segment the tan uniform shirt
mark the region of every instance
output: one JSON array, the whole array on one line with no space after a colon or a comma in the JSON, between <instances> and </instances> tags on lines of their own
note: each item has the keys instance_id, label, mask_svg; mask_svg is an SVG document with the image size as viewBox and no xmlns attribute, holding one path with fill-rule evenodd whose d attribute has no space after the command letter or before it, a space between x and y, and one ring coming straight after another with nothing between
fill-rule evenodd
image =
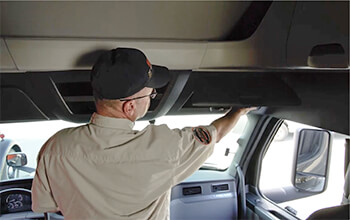
<instances>
[{"instance_id":1,"label":"tan uniform shirt","mask_svg":"<svg viewBox=\"0 0 350 220\"><path fill-rule=\"evenodd\" d=\"M171 130L165 125L156 126L151 124L143 130L137 131L132 130L134 123L126 119L120 119L101 116L95 113L92 117L90 123L83 126L61 130L49 139L44 145L39 153L36 174L33 181L32 192L32 209L36 212L53 212L60 209L66 219L169 219L170 189L196 171L212 153L216 138L216 130L213 125L194 128L175 129Z\"/></svg>"}]
</instances>

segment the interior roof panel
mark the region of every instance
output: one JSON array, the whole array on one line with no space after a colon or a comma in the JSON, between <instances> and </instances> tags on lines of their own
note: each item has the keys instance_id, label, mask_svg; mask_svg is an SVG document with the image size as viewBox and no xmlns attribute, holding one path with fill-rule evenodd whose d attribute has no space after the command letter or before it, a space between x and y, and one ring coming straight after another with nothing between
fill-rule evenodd
<instances>
[{"instance_id":1,"label":"interior roof panel","mask_svg":"<svg viewBox=\"0 0 350 220\"><path fill-rule=\"evenodd\" d=\"M1 67L0 65L0 70L15 70L17 69L15 64L9 52L6 44L4 40L2 39L0 39L0 61Z\"/></svg>"},{"instance_id":2,"label":"interior roof panel","mask_svg":"<svg viewBox=\"0 0 350 220\"><path fill-rule=\"evenodd\" d=\"M202 42L185 43L181 42L154 42L103 40L85 40L63 39L58 40L50 39L30 39L6 38L6 42L13 58L16 62L18 69L24 71L37 71L56 70L79 69L91 69L96 60L101 53L116 47L131 47L141 49L145 53L152 64L166 65L170 69L180 68L189 69L198 68L206 48L206 44Z\"/></svg>"},{"instance_id":3,"label":"interior roof panel","mask_svg":"<svg viewBox=\"0 0 350 220\"><path fill-rule=\"evenodd\" d=\"M250 1L228 2L172 2L168 1L162 2L119 2L1 2L1 18L2 36L31 37L67 37L137 39L166 39L189 40L219 40L224 38L229 35L234 26L241 17L250 4Z\"/></svg>"}]
</instances>

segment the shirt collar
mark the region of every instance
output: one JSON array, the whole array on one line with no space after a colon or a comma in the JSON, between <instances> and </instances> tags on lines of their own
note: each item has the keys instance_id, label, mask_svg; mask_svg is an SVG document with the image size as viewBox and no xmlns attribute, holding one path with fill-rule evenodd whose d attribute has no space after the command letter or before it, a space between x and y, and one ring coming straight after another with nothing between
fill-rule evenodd
<instances>
[{"instance_id":1,"label":"shirt collar","mask_svg":"<svg viewBox=\"0 0 350 220\"><path fill-rule=\"evenodd\" d=\"M127 119L121 118L116 118L104 116L100 115L95 112L91 117L90 122L92 124L94 124L101 127L115 128L117 129L132 130L133 128L135 123Z\"/></svg>"}]
</instances>

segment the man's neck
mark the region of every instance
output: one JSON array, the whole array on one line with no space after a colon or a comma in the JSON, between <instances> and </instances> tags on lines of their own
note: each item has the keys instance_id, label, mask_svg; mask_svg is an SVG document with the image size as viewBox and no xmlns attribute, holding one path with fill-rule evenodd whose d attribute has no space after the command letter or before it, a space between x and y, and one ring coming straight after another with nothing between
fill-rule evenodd
<instances>
[{"instance_id":1,"label":"man's neck","mask_svg":"<svg viewBox=\"0 0 350 220\"><path fill-rule=\"evenodd\" d=\"M108 109L104 108L102 109L97 109L97 114L107 117L120 118L127 119L134 122L134 121L129 118L122 112L117 111L113 109Z\"/></svg>"}]
</instances>

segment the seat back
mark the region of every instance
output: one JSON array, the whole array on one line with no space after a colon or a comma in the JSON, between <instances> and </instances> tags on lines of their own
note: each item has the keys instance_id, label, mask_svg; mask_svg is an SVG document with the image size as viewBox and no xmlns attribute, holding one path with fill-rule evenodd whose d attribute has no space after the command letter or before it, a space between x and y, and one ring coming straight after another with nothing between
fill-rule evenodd
<instances>
[{"instance_id":1,"label":"seat back","mask_svg":"<svg viewBox=\"0 0 350 220\"><path fill-rule=\"evenodd\" d=\"M346 170L345 174L344 189L342 204L338 206L321 209L313 213L307 218L308 220L315 219L350 219L349 212L350 214L349 206L350 208L350 188L349 190L350 184L349 186L350 180L350 163L349 163Z\"/></svg>"},{"instance_id":2,"label":"seat back","mask_svg":"<svg viewBox=\"0 0 350 220\"><path fill-rule=\"evenodd\" d=\"M347 169L345 175L344 191L343 196L342 204L349 204L350 202L350 184L349 186L350 182L350 162L347 167Z\"/></svg>"},{"instance_id":3,"label":"seat back","mask_svg":"<svg viewBox=\"0 0 350 220\"><path fill-rule=\"evenodd\" d=\"M345 219L349 219L349 212L350 204L346 204L344 205L340 205L338 206L321 209L311 214L307 219L308 220L320 220L325 219L323 220L328 220L332 219L332 220L336 219L340 219L344 220Z\"/></svg>"}]
</instances>

